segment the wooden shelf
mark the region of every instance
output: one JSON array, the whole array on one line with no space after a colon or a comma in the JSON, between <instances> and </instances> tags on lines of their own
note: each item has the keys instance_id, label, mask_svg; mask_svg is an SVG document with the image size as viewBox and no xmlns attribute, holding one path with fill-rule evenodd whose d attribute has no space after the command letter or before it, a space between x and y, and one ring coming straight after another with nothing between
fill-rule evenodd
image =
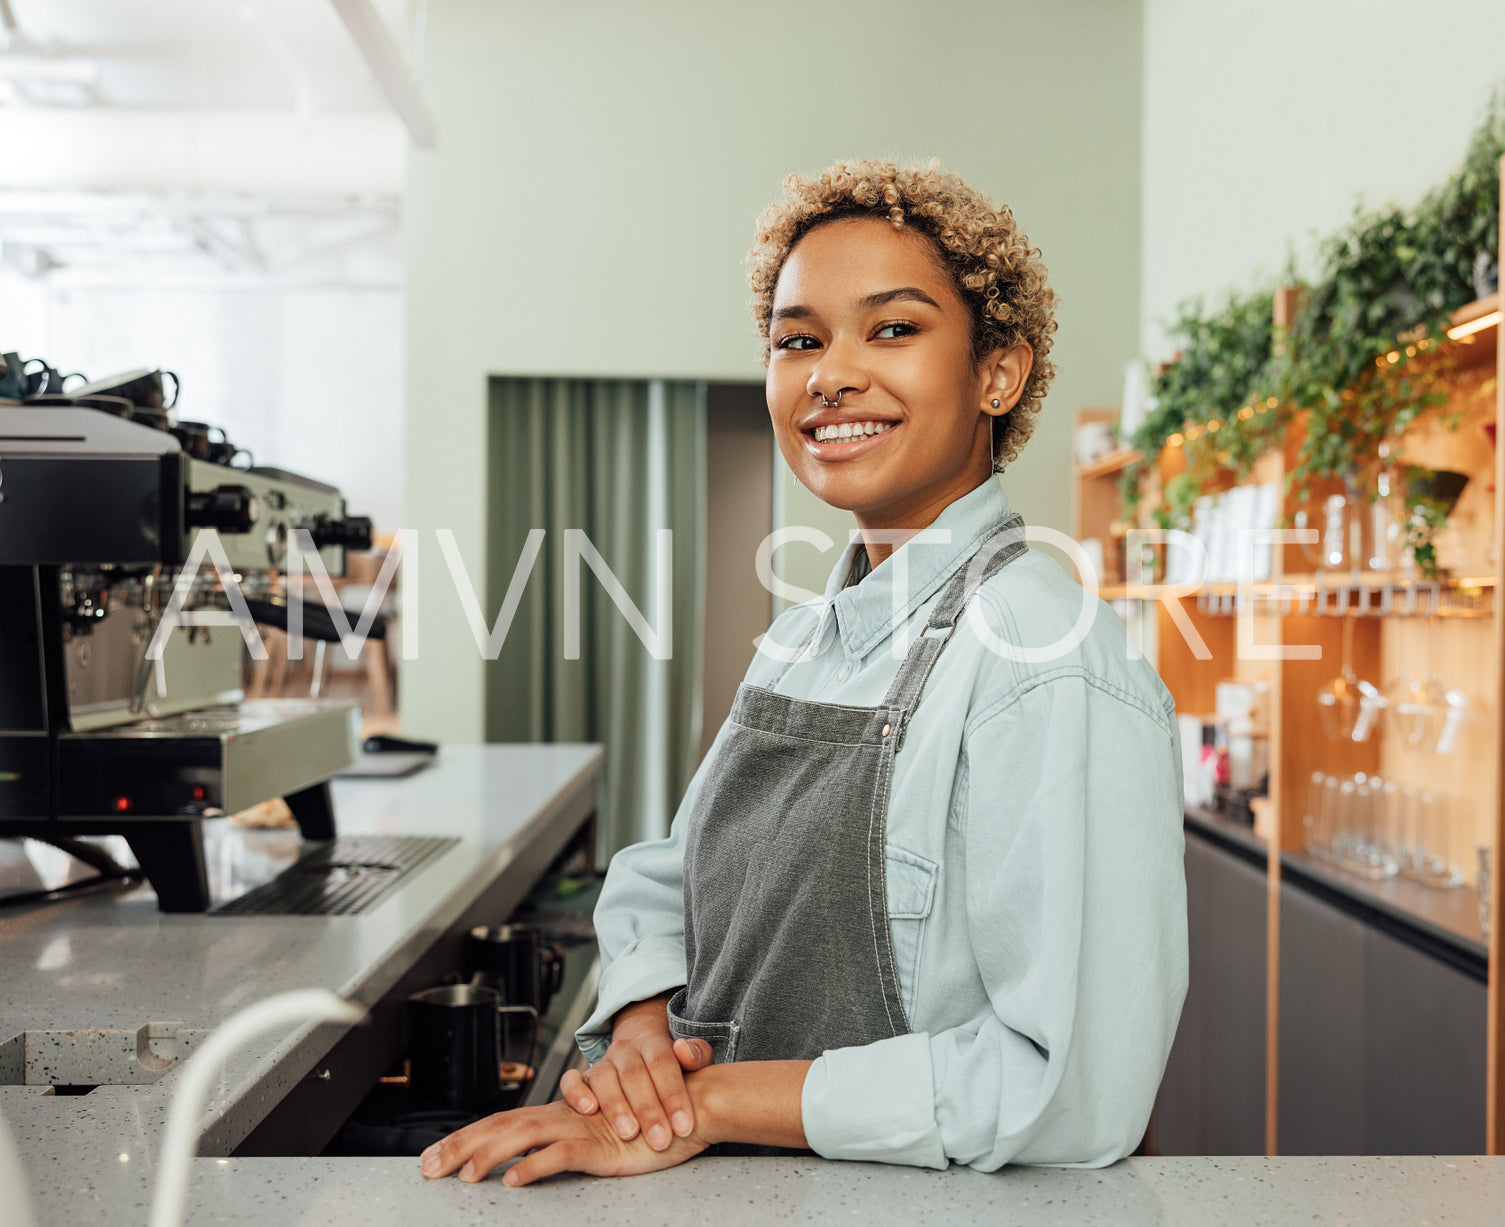
<instances>
[{"instance_id":1,"label":"wooden shelf","mask_svg":"<svg viewBox=\"0 0 1505 1227\"><path fill-rule=\"evenodd\" d=\"M1448 340L1417 359L1440 362L1448 402L1417 417L1399 441L1393 462L1465 474L1469 479L1436 540L1437 561L1446 574L1435 581L1379 572L1316 574L1310 547L1282 543L1272 549L1271 580L1250 586L1249 621L1232 617L1239 589L1232 583L1208 583L1176 603L1162 601L1163 589L1127 583L1111 566L1098 595L1106 601L1136 601L1146 651L1183 714L1213 711L1218 682L1229 679L1262 685L1267 701L1272 817L1267 844L1266 1001L1267 1150L1279 1154L1280 882L1282 870L1326 885L1451 944L1476 963L1485 956L1474 889L1475 846L1491 844L1505 856L1505 720L1505 596L1497 600L1499 551L1505 550L1505 457L1494 444L1505 423L1505 345L1500 344L1502 295L1466 304L1450 316ZM1342 776L1361 771L1443 791L1457 808L1447 854L1468 879L1461 888L1446 892L1403 878L1374 884L1306 856L1303 823L1308 783L1315 770ZM1401 676L1432 675L1469 692L1475 708L1456 753L1437 756L1399 736L1388 724L1363 744L1327 736L1316 698L1344 665L1380 687ZM1487 949L1489 1010L1488 1151L1505 1154L1505 873L1496 869L1494 888L1495 931ZM1105 556L1127 561L1112 528L1123 508L1107 501L1125 464L1140 458L1125 450L1074 468L1074 535L1103 541ZM1283 487L1305 441L1306 421L1299 413L1248 479L1254 484L1282 482L1277 524L1291 525L1302 508L1310 515L1345 488L1338 479L1310 481L1303 493ZM1168 446L1156 457L1147 481L1151 499L1185 468L1184 450ZM1234 485L1229 471L1205 489L1210 494Z\"/></svg>"},{"instance_id":2,"label":"wooden shelf","mask_svg":"<svg viewBox=\"0 0 1505 1227\"><path fill-rule=\"evenodd\" d=\"M1460 338L1456 334L1468 335L1491 328L1498 329L1500 321L1500 295L1497 293L1464 305L1453 312L1450 318L1449 336L1455 340ZM1491 320L1485 320L1490 315L1495 317Z\"/></svg>"},{"instance_id":3,"label":"wooden shelf","mask_svg":"<svg viewBox=\"0 0 1505 1227\"><path fill-rule=\"evenodd\" d=\"M1492 594L1498 583L1495 576L1444 577L1435 581L1407 579L1387 573L1364 572L1341 581L1324 580L1311 573L1294 573L1278 581L1262 581L1248 585L1242 594L1259 612L1332 617L1487 617L1492 615L1492 600L1473 607L1472 601ZM1235 613L1232 603L1241 595L1237 583L1206 583L1177 599L1196 602L1197 611L1214 617ZM1159 600L1164 594L1163 586L1114 583L1100 585L1097 595L1104 600ZM1207 607L1212 600L1219 603L1217 610Z\"/></svg>"},{"instance_id":4,"label":"wooden shelf","mask_svg":"<svg viewBox=\"0 0 1505 1227\"><path fill-rule=\"evenodd\" d=\"M1136 449L1118 449L1088 464L1076 466L1076 476L1080 479L1097 478L1117 474L1129 465L1141 459L1141 453Z\"/></svg>"},{"instance_id":5,"label":"wooden shelf","mask_svg":"<svg viewBox=\"0 0 1505 1227\"><path fill-rule=\"evenodd\" d=\"M1500 332L1500 300L1498 294L1463 305L1451 315L1443 351L1455 364L1458 369L1478 368L1485 378L1495 364Z\"/></svg>"}]
</instances>

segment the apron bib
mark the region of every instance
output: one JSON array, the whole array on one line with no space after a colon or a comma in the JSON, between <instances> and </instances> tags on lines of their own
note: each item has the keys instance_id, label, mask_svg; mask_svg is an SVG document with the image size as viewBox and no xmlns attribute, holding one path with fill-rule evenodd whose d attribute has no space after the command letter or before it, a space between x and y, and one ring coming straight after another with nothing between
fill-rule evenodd
<instances>
[{"instance_id":1,"label":"apron bib","mask_svg":"<svg viewBox=\"0 0 1505 1227\"><path fill-rule=\"evenodd\" d=\"M885 877L886 822L894 760L931 670L954 630L961 611L981 583L1025 550L1023 519L1016 514L1004 521L948 583L880 705L870 708L795 699L774 691L788 666L766 687L740 685L729 718L730 726L689 817L684 864L687 983L669 1002L670 1033L709 1041L716 1061L818 1058L827 1049L866 1044L909 1032L892 946ZM823 618L810 633L797 656L812 642Z\"/></svg>"}]
</instances>

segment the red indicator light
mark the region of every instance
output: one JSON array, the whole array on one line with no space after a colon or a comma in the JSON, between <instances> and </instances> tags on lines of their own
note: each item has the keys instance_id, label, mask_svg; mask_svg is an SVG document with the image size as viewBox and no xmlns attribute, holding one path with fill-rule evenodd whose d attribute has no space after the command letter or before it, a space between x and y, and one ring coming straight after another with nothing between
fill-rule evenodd
<instances>
[{"instance_id":1,"label":"red indicator light","mask_svg":"<svg viewBox=\"0 0 1505 1227\"><path fill-rule=\"evenodd\" d=\"M206 791L203 785L197 785L192 788L192 799L195 801L203 801L206 796Z\"/></svg>"},{"instance_id":2,"label":"red indicator light","mask_svg":"<svg viewBox=\"0 0 1505 1227\"><path fill-rule=\"evenodd\" d=\"M130 810L132 806L131 800L125 796L119 796L115 798L114 807L117 812L126 812Z\"/></svg>"}]
</instances>

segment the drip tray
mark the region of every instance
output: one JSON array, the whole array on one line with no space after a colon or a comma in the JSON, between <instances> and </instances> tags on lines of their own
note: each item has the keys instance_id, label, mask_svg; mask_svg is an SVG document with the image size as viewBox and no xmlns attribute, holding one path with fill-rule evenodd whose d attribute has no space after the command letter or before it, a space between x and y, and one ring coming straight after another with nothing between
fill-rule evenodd
<instances>
[{"instance_id":1,"label":"drip tray","mask_svg":"<svg viewBox=\"0 0 1505 1227\"><path fill-rule=\"evenodd\" d=\"M461 841L451 837L348 836L315 844L274 879L212 909L212 915L351 915L368 911L403 880Z\"/></svg>"}]
</instances>

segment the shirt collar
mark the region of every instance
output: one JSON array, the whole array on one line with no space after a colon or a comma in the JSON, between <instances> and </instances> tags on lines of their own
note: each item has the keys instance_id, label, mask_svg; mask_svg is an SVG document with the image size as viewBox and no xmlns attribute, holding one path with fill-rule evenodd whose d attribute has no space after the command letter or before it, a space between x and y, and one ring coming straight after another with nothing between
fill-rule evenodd
<instances>
[{"instance_id":1,"label":"shirt collar","mask_svg":"<svg viewBox=\"0 0 1505 1227\"><path fill-rule=\"evenodd\" d=\"M814 642L822 642L826 629L823 622L833 609L846 658L858 660L889 635L948 580L1012 512L996 474L985 481L944 508L929 528L904 543L856 584L845 586L857 550L863 546L859 530L852 529L852 537L830 571L824 594L827 609ZM929 531L949 532L949 540L940 541L920 539ZM898 576L908 573L901 592Z\"/></svg>"}]
</instances>

